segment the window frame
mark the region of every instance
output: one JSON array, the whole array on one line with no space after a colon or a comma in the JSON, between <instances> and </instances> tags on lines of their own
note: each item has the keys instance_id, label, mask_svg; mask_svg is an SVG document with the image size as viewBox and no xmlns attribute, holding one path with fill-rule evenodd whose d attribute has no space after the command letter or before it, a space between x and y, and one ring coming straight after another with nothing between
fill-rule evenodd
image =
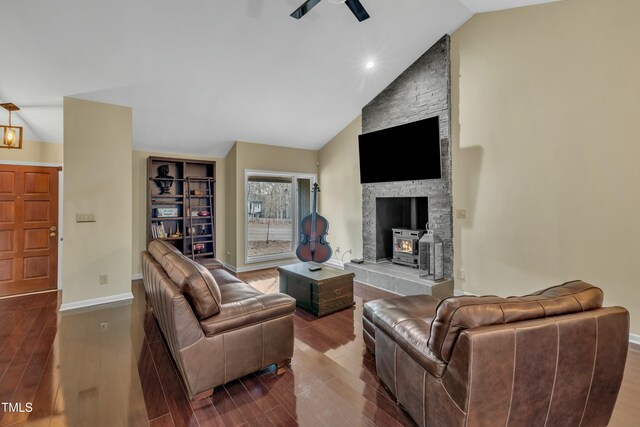
<instances>
[{"instance_id":1,"label":"window frame","mask_svg":"<svg viewBox=\"0 0 640 427\"><path fill-rule=\"evenodd\" d=\"M298 211L298 179L310 179L310 187L309 208L311 211L313 196L312 189L317 180L317 174L281 171L273 171L250 169L245 169L244 174L244 197L243 202L244 228L245 264L259 263L261 262L290 259L296 257L295 253L299 240L299 234L300 214ZM275 254L253 256L249 256L249 240L248 201L249 189L248 180L250 176L291 178L292 182L292 194L295 194L296 199L292 199L294 210L292 221L292 251Z\"/></svg>"}]
</instances>

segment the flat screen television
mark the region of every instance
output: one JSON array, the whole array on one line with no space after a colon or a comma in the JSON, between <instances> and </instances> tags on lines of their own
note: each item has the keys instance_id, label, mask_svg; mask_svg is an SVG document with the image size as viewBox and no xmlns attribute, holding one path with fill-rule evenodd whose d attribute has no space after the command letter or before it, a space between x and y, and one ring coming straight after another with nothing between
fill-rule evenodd
<instances>
[{"instance_id":1,"label":"flat screen television","mask_svg":"<svg viewBox=\"0 0 640 427\"><path fill-rule=\"evenodd\" d=\"M359 136L359 154L361 183L369 183L416 180L435 179L441 179L440 129L438 116L360 135Z\"/></svg>"}]
</instances>

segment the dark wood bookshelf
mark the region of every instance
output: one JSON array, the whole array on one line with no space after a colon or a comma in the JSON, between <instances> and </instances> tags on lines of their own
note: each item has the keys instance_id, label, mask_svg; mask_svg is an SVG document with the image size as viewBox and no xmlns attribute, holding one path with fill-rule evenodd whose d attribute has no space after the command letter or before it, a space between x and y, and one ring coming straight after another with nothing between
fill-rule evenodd
<instances>
[{"instance_id":1,"label":"dark wood bookshelf","mask_svg":"<svg viewBox=\"0 0 640 427\"><path fill-rule=\"evenodd\" d=\"M167 233L174 233L160 238L174 245L184 254L203 263L207 262L202 258L216 258L216 233L215 226L216 218L215 193L216 189L215 182L216 163L212 161L207 161L150 156L147 160L147 242L155 239L154 229L161 223ZM172 208L177 210L177 216L171 217L162 217L157 215L157 209L166 209ZM168 165L168 174L161 177L158 169L164 165ZM210 212L205 216L191 216L191 210ZM165 194L161 194L160 181L164 181L164 185L170 181L171 185L165 189ZM192 249L195 244L201 244L205 247L197 252ZM180 236L175 235L179 230Z\"/></svg>"},{"instance_id":2,"label":"dark wood bookshelf","mask_svg":"<svg viewBox=\"0 0 640 427\"><path fill-rule=\"evenodd\" d=\"M201 253L195 253L194 255L196 258L207 257L213 256L213 252L203 252Z\"/></svg>"}]
</instances>

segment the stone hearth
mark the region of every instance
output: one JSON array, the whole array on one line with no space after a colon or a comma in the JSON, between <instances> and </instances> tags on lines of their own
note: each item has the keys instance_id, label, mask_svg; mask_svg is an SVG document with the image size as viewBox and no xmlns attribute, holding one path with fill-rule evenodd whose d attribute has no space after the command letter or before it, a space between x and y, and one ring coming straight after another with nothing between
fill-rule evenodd
<instances>
[{"instance_id":1,"label":"stone hearth","mask_svg":"<svg viewBox=\"0 0 640 427\"><path fill-rule=\"evenodd\" d=\"M362 264L348 263L344 265L345 270L354 272L356 276L354 280L372 286L402 295L426 294L431 295L441 299L453 295L454 287L454 283L453 279L449 279L433 281L419 277L419 270L414 268L402 266L394 264L389 261L384 261L376 263L366 262Z\"/></svg>"}]
</instances>

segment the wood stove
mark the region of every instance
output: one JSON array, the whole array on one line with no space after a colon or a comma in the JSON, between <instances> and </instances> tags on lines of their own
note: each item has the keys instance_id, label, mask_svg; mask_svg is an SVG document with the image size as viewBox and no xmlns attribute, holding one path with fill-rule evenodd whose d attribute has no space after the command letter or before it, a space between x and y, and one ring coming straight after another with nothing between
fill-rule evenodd
<instances>
[{"instance_id":1,"label":"wood stove","mask_svg":"<svg viewBox=\"0 0 640 427\"><path fill-rule=\"evenodd\" d=\"M398 264L415 267L419 267L419 239L426 233L426 229L400 228L392 228L393 238L393 253L392 262Z\"/></svg>"}]
</instances>

